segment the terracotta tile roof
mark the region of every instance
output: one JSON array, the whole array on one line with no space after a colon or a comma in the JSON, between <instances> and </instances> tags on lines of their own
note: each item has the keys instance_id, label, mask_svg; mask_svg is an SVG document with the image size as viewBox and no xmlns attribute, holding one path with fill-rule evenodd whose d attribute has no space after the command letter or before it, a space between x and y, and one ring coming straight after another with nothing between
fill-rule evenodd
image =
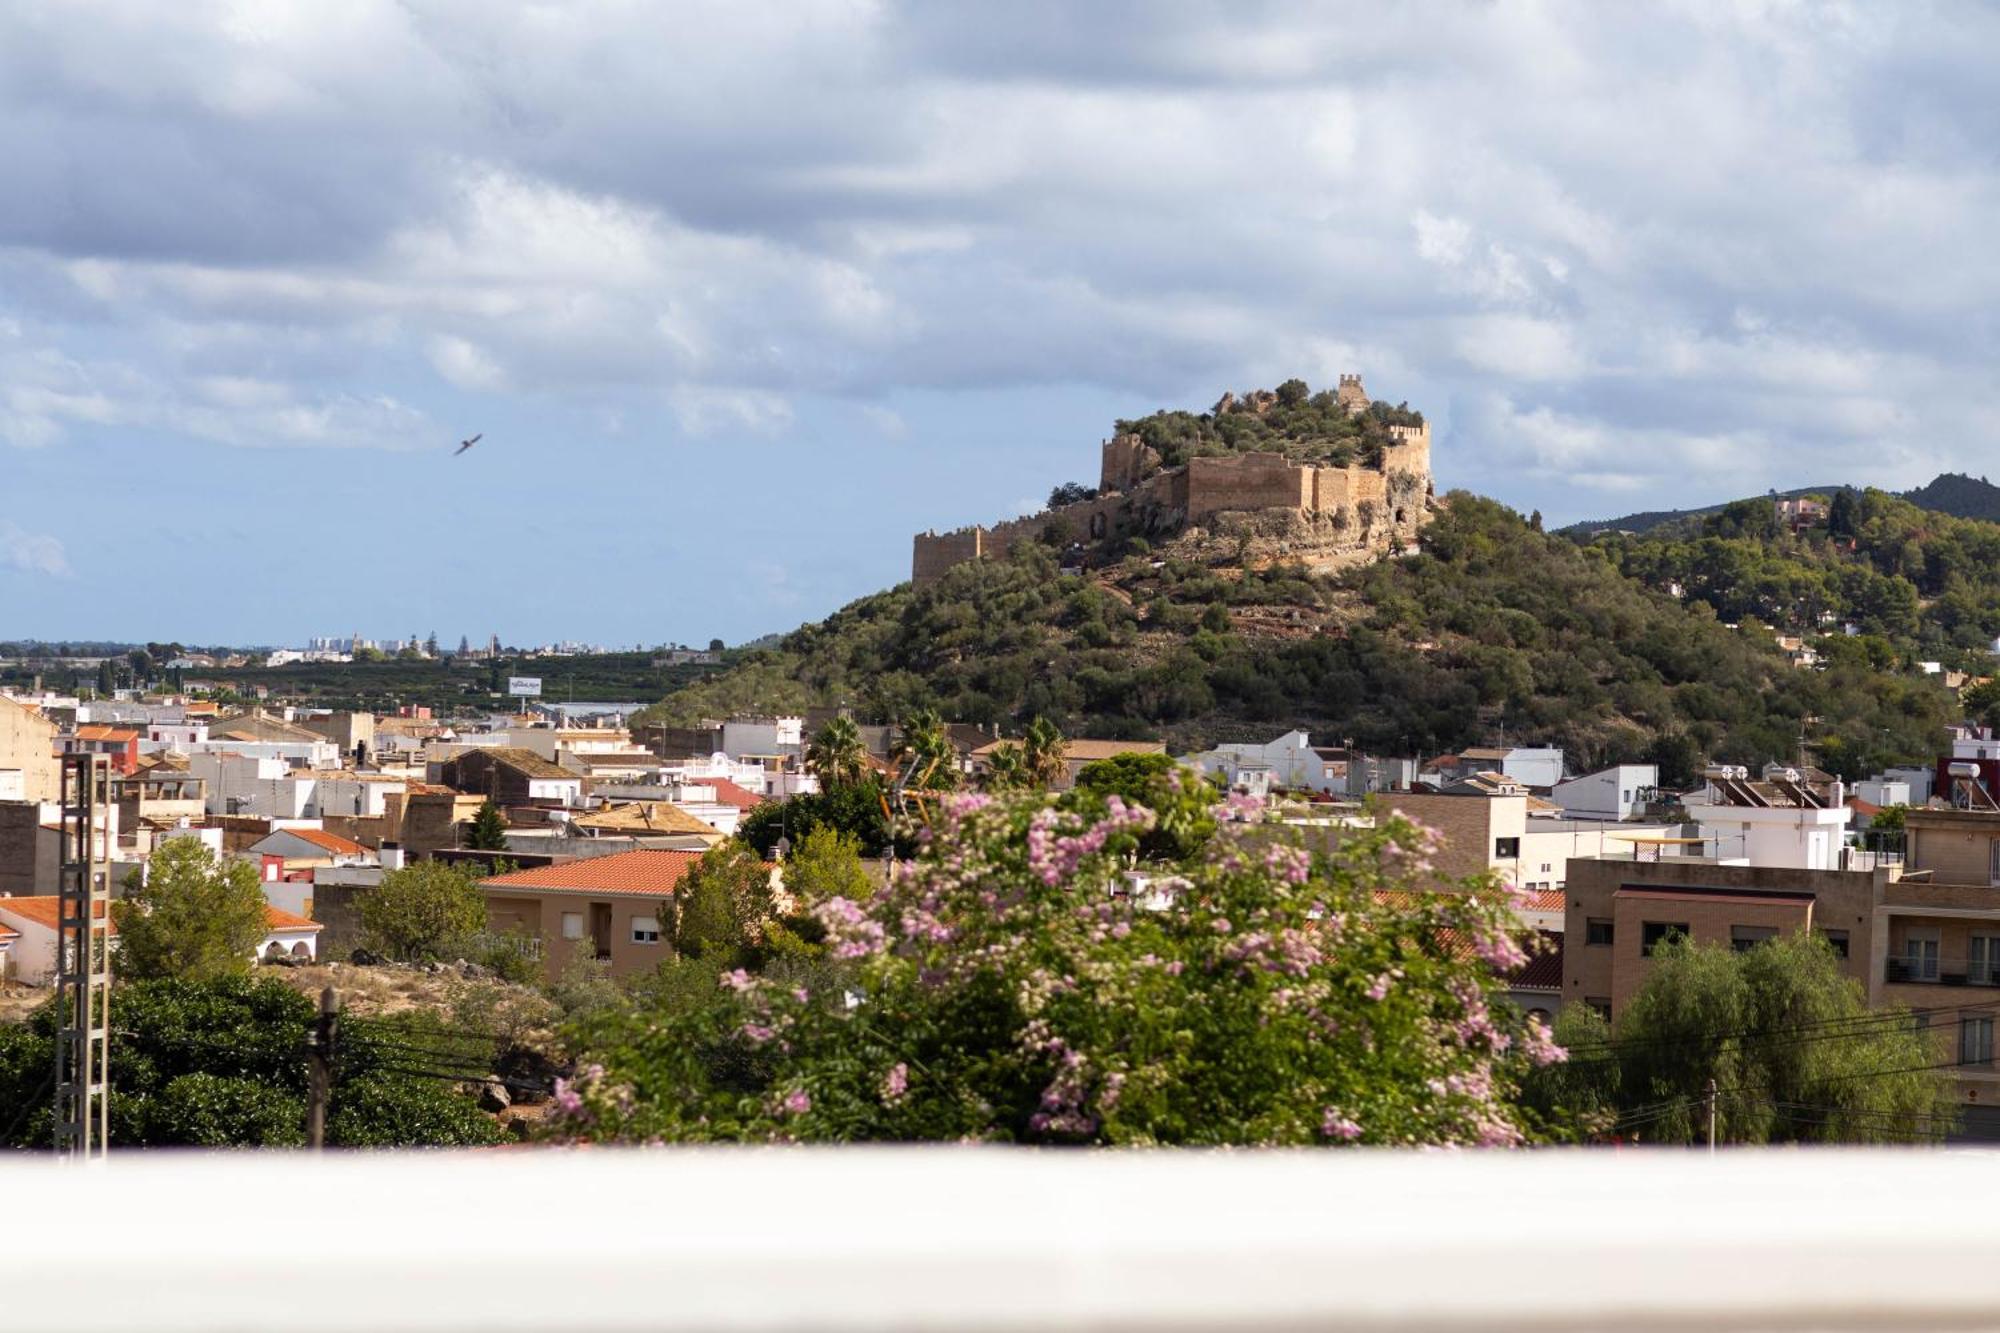
<instances>
[{"instance_id":1,"label":"terracotta tile roof","mask_svg":"<svg viewBox=\"0 0 2000 1333\"><path fill-rule=\"evenodd\" d=\"M87 724L78 728L75 734L76 739L82 741L110 742L124 744L135 742L140 739L140 733L135 730L100 724Z\"/></svg>"},{"instance_id":2,"label":"terracotta tile roof","mask_svg":"<svg viewBox=\"0 0 2000 1333\"><path fill-rule=\"evenodd\" d=\"M449 761L454 765L482 754L492 762L515 770L530 778L580 780L580 775L553 763L531 750L519 747L475 747Z\"/></svg>"},{"instance_id":3,"label":"terracotta tile roof","mask_svg":"<svg viewBox=\"0 0 2000 1333\"><path fill-rule=\"evenodd\" d=\"M8 913L52 930L58 927L59 919L59 899L56 894L0 897L0 912ZM111 929L115 933L115 923Z\"/></svg>"},{"instance_id":4,"label":"terracotta tile roof","mask_svg":"<svg viewBox=\"0 0 2000 1333\"><path fill-rule=\"evenodd\" d=\"M608 807L573 820L576 826L604 831L637 834L649 833L722 837L714 828L668 802L634 802Z\"/></svg>"},{"instance_id":5,"label":"terracotta tile roof","mask_svg":"<svg viewBox=\"0 0 2000 1333\"><path fill-rule=\"evenodd\" d=\"M1561 932L1541 931L1538 945L1531 945L1528 961L1505 977L1507 984L1516 989L1551 990L1561 992L1563 984L1563 936Z\"/></svg>"},{"instance_id":6,"label":"terracotta tile roof","mask_svg":"<svg viewBox=\"0 0 2000 1333\"><path fill-rule=\"evenodd\" d=\"M359 843L323 830L299 828L274 829L274 833L289 833L336 855L366 855L368 849Z\"/></svg>"},{"instance_id":7,"label":"terracotta tile roof","mask_svg":"<svg viewBox=\"0 0 2000 1333\"><path fill-rule=\"evenodd\" d=\"M637 850L489 877L480 883L489 890L521 889L537 892L564 892L633 897L659 897L672 892L701 854L690 851Z\"/></svg>"},{"instance_id":8,"label":"terracotta tile roof","mask_svg":"<svg viewBox=\"0 0 2000 1333\"><path fill-rule=\"evenodd\" d=\"M742 811L747 811L761 804L766 798L745 788L729 779L691 779L692 784L714 786L718 803L731 805Z\"/></svg>"},{"instance_id":9,"label":"terracotta tile roof","mask_svg":"<svg viewBox=\"0 0 2000 1333\"><path fill-rule=\"evenodd\" d=\"M274 930L299 930L318 931L324 928L322 924L267 904L264 909L267 929Z\"/></svg>"},{"instance_id":10,"label":"terracotta tile roof","mask_svg":"<svg viewBox=\"0 0 2000 1333\"><path fill-rule=\"evenodd\" d=\"M6 943L19 938L19 932L0 923L0 943Z\"/></svg>"},{"instance_id":11,"label":"terracotta tile roof","mask_svg":"<svg viewBox=\"0 0 2000 1333\"><path fill-rule=\"evenodd\" d=\"M1531 910L1550 912L1561 912L1565 910L1565 891L1560 889L1538 889L1531 891L1532 897L1529 906Z\"/></svg>"}]
</instances>

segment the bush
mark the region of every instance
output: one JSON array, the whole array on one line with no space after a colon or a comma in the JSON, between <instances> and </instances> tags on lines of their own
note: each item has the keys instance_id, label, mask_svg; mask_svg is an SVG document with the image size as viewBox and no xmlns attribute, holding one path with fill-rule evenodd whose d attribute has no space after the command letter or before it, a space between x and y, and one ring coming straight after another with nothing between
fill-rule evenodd
<instances>
[{"instance_id":1,"label":"bush","mask_svg":"<svg viewBox=\"0 0 2000 1333\"><path fill-rule=\"evenodd\" d=\"M245 861L222 861L198 839L176 836L153 851L143 877L135 871L126 881L126 896L111 905L119 936L116 970L135 979L174 977L201 979L247 973L267 932L266 904L255 868Z\"/></svg>"},{"instance_id":2,"label":"bush","mask_svg":"<svg viewBox=\"0 0 2000 1333\"><path fill-rule=\"evenodd\" d=\"M1522 960L1511 903L1490 880L1446 894L1421 891L1436 836L1399 817L1352 836L1332 858L1311 858L1298 845L1216 837L1208 854L1136 889L1125 878L1125 858L1155 818L1113 797L1095 822L1033 798L952 797L918 864L866 905L839 898L822 905L828 972L790 976L725 973L705 1003L618 1012L581 1034L593 1066L556 1096L558 1134L607 1140L916 1140L1131 1144L1505 1144L1525 1141L1536 1128L1509 1105L1518 1076L1533 1062L1560 1058L1543 1029L1523 1022L1502 1002L1494 971Z\"/></svg>"}]
</instances>

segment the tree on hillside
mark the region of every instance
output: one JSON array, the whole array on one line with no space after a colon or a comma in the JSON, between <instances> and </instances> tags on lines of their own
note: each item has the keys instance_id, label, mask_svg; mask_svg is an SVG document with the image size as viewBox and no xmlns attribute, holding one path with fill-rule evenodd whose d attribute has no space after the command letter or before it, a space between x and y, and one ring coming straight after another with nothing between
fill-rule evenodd
<instances>
[{"instance_id":1,"label":"tree on hillside","mask_svg":"<svg viewBox=\"0 0 2000 1333\"><path fill-rule=\"evenodd\" d=\"M464 845L471 850L506 851L506 824L495 802L489 797L481 805L467 826Z\"/></svg>"},{"instance_id":2,"label":"tree on hillside","mask_svg":"<svg viewBox=\"0 0 2000 1333\"><path fill-rule=\"evenodd\" d=\"M488 907L474 869L435 861L421 861L387 873L381 883L358 897L358 913L369 945L388 957L406 961L436 961L463 947L469 937L486 929Z\"/></svg>"},{"instance_id":3,"label":"tree on hillside","mask_svg":"<svg viewBox=\"0 0 2000 1333\"><path fill-rule=\"evenodd\" d=\"M1432 835L1399 817L1344 840L1332 857L1311 857L1300 843L1258 843L1177 866L1179 892L1138 902L1126 890L1126 857L1152 817L1141 807L1090 818L1025 795L1011 799L947 798L935 835L910 871L865 902L836 897L818 907L831 974L811 979L742 972L699 995L637 1005L593 1026L583 1073L558 1096L552 1128L559 1136L607 1141L960 1141L1146 1145L1517 1144L1536 1133L1512 1102L1519 1077L1535 1062L1561 1059L1545 1031L1509 1010L1493 967L1520 959L1519 928L1506 897L1489 878L1433 894L1410 878Z\"/></svg>"},{"instance_id":4,"label":"tree on hillside","mask_svg":"<svg viewBox=\"0 0 2000 1333\"><path fill-rule=\"evenodd\" d=\"M1075 482L1061 483L1053 488L1048 499L1048 508L1057 509L1094 498L1099 494L1097 488Z\"/></svg>"},{"instance_id":5,"label":"tree on hillside","mask_svg":"<svg viewBox=\"0 0 2000 1333\"><path fill-rule=\"evenodd\" d=\"M1026 730L1022 745L1022 757L1026 776L1033 785L1049 788L1059 785L1068 775L1067 742L1059 729L1045 717L1037 716Z\"/></svg>"},{"instance_id":6,"label":"tree on hillside","mask_svg":"<svg viewBox=\"0 0 2000 1333\"><path fill-rule=\"evenodd\" d=\"M1672 938L1655 946L1647 978L1619 1014L1616 1025L1593 1041L1577 1040L1579 1020L1566 1012L1557 1029L1574 1041L1570 1067L1547 1075L1567 1084L1558 1098L1572 1097L1593 1080L1597 1110L1615 1112L1617 1130L1652 1142L1693 1143L1706 1135L1708 1086L1716 1085L1717 1140L1730 1143L1931 1141L1942 1137L1956 1117L1953 1082L1942 1066L1954 1055L1899 1008L1869 1010L1862 985L1847 975L1825 939L1801 932L1742 950ZM1587 1117L1590 1109L1571 1101L1572 1109Z\"/></svg>"},{"instance_id":7,"label":"tree on hillside","mask_svg":"<svg viewBox=\"0 0 2000 1333\"><path fill-rule=\"evenodd\" d=\"M160 845L149 858L143 876L136 869L126 878L126 896L111 905L120 940L115 971L136 978L179 977L196 980L247 972L267 931L264 898L255 867L244 861L223 861L196 837L176 837Z\"/></svg>"},{"instance_id":8,"label":"tree on hillside","mask_svg":"<svg viewBox=\"0 0 2000 1333\"><path fill-rule=\"evenodd\" d=\"M856 724L849 717L837 716L828 721L813 737L806 750L805 767L827 788L851 785L858 782L866 771L865 750Z\"/></svg>"}]
</instances>

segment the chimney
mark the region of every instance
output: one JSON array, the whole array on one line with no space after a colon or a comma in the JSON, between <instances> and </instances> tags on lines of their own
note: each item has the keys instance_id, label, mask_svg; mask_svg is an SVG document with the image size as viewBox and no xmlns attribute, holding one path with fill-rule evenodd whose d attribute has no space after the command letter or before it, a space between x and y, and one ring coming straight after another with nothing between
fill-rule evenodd
<instances>
[{"instance_id":1,"label":"chimney","mask_svg":"<svg viewBox=\"0 0 2000 1333\"><path fill-rule=\"evenodd\" d=\"M399 842L386 840L379 845L379 858L381 866L385 871L402 869L405 865L405 853Z\"/></svg>"}]
</instances>

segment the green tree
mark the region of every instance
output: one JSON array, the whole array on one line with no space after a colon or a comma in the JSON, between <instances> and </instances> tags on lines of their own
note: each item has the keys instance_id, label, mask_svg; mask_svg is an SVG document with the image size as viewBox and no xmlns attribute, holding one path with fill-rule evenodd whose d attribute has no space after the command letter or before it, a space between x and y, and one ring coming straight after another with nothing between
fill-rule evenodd
<instances>
[{"instance_id":1,"label":"green tree","mask_svg":"<svg viewBox=\"0 0 2000 1333\"><path fill-rule=\"evenodd\" d=\"M886 795L881 785L871 777L857 783L779 800L765 800L747 813L738 824L737 838L766 858L775 857L780 837L794 847L815 829L829 827L856 837L863 857L883 856L892 844L885 814Z\"/></svg>"},{"instance_id":2,"label":"green tree","mask_svg":"<svg viewBox=\"0 0 2000 1333\"><path fill-rule=\"evenodd\" d=\"M934 709L925 709L912 714L903 724L898 760L910 769L909 789L921 791L955 791L961 784L962 776L958 763L958 752L942 719Z\"/></svg>"},{"instance_id":3,"label":"green tree","mask_svg":"<svg viewBox=\"0 0 2000 1333\"><path fill-rule=\"evenodd\" d=\"M1022 745L1010 741L998 745L988 752L981 785L989 792L1009 792L1026 790L1033 785L1029 778Z\"/></svg>"},{"instance_id":4,"label":"green tree","mask_svg":"<svg viewBox=\"0 0 2000 1333\"><path fill-rule=\"evenodd\" d=\"M364 934L371 947L392 958L408 961L434 961L448 956L487 925L487 906L475 869L435 861L420 861L385 874L380 884L359 896L357 906Z\"/></svg>"},{"instance_id":5,"label":"green tree","mask_svg":"<svg viewBox=\"0 0 2000 1333\"><path fill-rule=\"evenodd\" d=\"M837 716L830 720L814 735L805 752L805 766L820 782L824 789L857 784L866 771L865 752L857 726L849 717Z\"/></svg>"},{"instance_id":6,"label":"green tree","mask_svg":"<svg viewBox=\"0 0 2000 1333\"><path fill-rule=\"evenodd\" d=\"M507 850L506 823L494 801L489 798L481 804L467 827L465 845L469 849L493 851Z\"/></svg>"},{"instance_id":7,"label":"green tree","mask_svg":"<svg viewBox=\"0 0 2000 1333\"><path fill-rule=\"evenodd\" d=\"M1708 1086L1715 1084L1718 1140L1729 1143L1926 1141L1941 1138L1957 1115L1952 1080L1941 1068L1950 1057L1898 1007L1869 1010L1862 985L1844 973L1838 958L1824 939L1802 932L1742 950L1672 938L1655 946L1646 980L1621 1011L1608 1043L1572 1047L1572 1065L1560 1078L1601 1077L1600 1094L1618 1113L1620 1130L1654 1142L1693 1143L1706 1135Z\"/></svg>"},{"instance_id":8,"label":"green tree","mask_svg":"<svg viewBox=\"0 0 2000 1333\"><path fill-rule=\"evenodd\" d=\"M784 887L808 910L834 897L864 902L872 893L872 885L860 856L860 840L852 834L829 826L818 826L795 842L781 868Z\"/></svg>"},{"instance_id":9,"label":"green tree","mask_svg":"<svg viewBox=\"0 0 2000 1333\"><path fill-rule=\"evenodd\" d=\"M1044 788L1059 786L1068 776L1067 741L1058 728L1044 716L1037 716L1026 730L1022 745L1022 757L1025 774L1031 784Z\"/></svg>"},{"instance_id":10,"label":"green tree","mask_svg":"<svg viewBox=\"0 0 2000 1333\"><path fill-rule=\"evenodd\" d=\"M677 887L671 905L672 941L677 954L734 963L761 940L772 914L771 867L744 843L734 839L717 844L690 867Z\"/></svg>"},{"instance_id":11,"label":"green tree","mask_svg":"<svg viewBox=\"0 0 2000 1333\"><path fill-rule=\"evenodd\" d=\"M111 905L120 943L115 968L119 973L136 978L182 977L196 980L247 973L267 932L266 904L255 868L246 861L222 861L195 837L171 838L152 852L143 875L136 870L126 879L126 896Z\"/></svg>"},{"instance_id":12,"label":"green tree","mask_svg":"<svg viewBox=\"0 0 2000 1333\"><path fill-rule=\"evenodd\" d=\"M182 978L119 982L113 998L118 1034L110 1103L110 1141L114 1147L294 1147L303 1143L307 1078L304 1038L315 1015L315 1003L275 978L213 977L199 981ZM493 1143L502 1137L497 1125L448 1082L405 1072L418 1068L475 1069L479 1062L458 1046L446 1052L435 1035L412 1020L343 1021L331 1092L328 1143L344 1146L445 1146ZM17 1126L5 1146L47 1148L53 1132L53 1096L47 1082L58 1018L56 1004L44 1004L24 1023L0 1024L0 1100Z\"/></svg>"}]
</instances>

